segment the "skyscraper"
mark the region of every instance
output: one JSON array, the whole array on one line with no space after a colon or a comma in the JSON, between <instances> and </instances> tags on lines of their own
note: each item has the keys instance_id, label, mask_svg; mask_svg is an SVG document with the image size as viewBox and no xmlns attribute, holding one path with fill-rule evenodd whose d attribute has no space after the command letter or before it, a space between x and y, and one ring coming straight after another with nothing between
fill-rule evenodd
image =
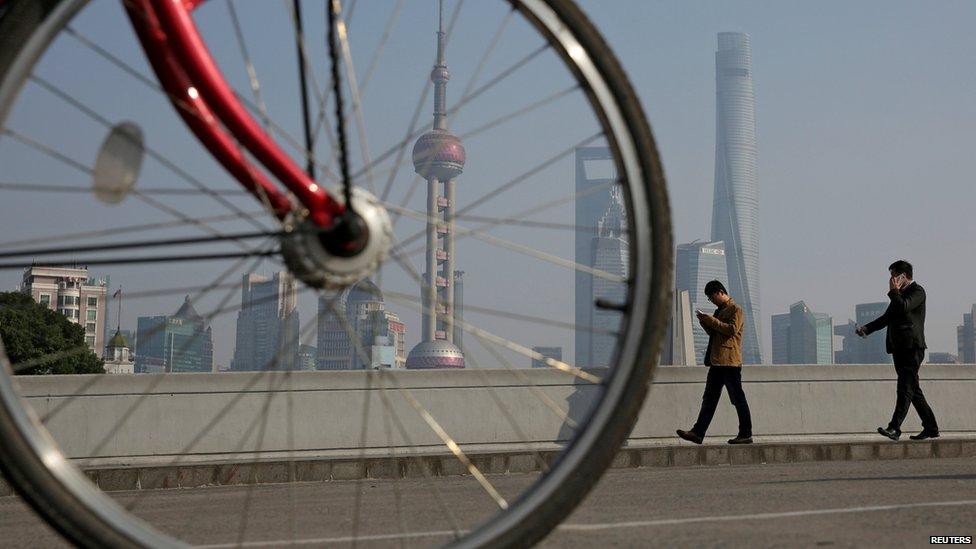
<instances>
[{"instance_id":1,"label":"skyscraper","mask_svg":"<svg viewBox=\"0 0 976 549\"><path fill-rule=\"evenodd\" d=\"M626 229L626 214L621 200L619 188L611 188L611 199L597 225L597 234L591 238L592 267L599 272L617 276L624 280L628 277L629 263L629 253ZM591 333L589 338L590 344L588 366L593 367L608 367L612 365L621 318L619 310L595 308L592 313L592 324L587 327ZM600 300L612 303L625 303L627 295L627 288L625 283L588 273L592 293L589 303L595 303Z\"/></svg>"},{"instance_id":2,"label":"skyscraper","mask_svg":"<svg viewBox=\"0 0 976 549\"><path fill-rule=\"evenodd\" d=\"M893 360L886 350L885 340L886 336L885 330L880 330L862 338L855 333L856 326L862 326L884 314L888 306L888 302L876 302L870 303L856 304L855 313L856 320L850 320L844 325L839 325L834 328L834 334L843 337L843 349L835 352L835 359L837 364L890 364Z\"/></svg>"},{"instance_id":3,"label":"skyscraper","mask_svg":"<svg viewBox=\"0 0 976 549\"><path fill-rule=\"evenodd\" d=\"M213 346L212 331L206 320L197 313L187 295L184 302L174 315L164 316L141 317L137 318L137 336L135 364L135 373L208 372L213 371Z\"/></svg>"},{"instance_id":4,"label":"skyscraper","mask_svg":"<svg viewBox=\"0 0 976 549\"><path fill-rule=\"evenodd\" d=\"M697 319L693 322L690 293L686 290L676 290L674 294L673 305L659 364L664 365L691 366L696 364L696 357L693 325L697 323Z\"/></svg>"},{"instance_id":5,"label":"skyscraper","mask_svg":"<svg viewBox=\"0 0 976 549\"><path fill-rule=\"evenodd\" d=\"M447 85L450 75L445 58L445 34L443 24L443 0L439 7L439 20L436 61L430 76L434 89L433 129L419 137L413 148L412 158L416 173L427 180L426 266L422 290L423 320L423 331L420 343L411 350L405 367L412 369L449 368L464 368L464 356L454 341L455 293L453 289L456 273L455 236L456 180L463 170L466 159L466 152L459 138L447 130Z\"/></svg>"},{"instance_id":6,"label":"skyscraper","mask_svg":"<svg viewBox=\"0 0 976 549\"><path fill-rule=\"evenodd\" d=\"M827 314L813 312L802 300L790 306L790 312L785 314L772 315L773 364L832 364L834 359L832 338L833 334L831 318Z\"/></svg>"},{"instance_id":7,"label":"skyscraper","mask_svg":"<svg viewBox=\"0 0 976 549\"><path fill-rule=\"evenodd\" d=\"M22 278L21 291L30 295L38 303L63 315L73 322L82 326L85 331L85 343L99 357L103 355L106 332L105 328L107 315L107 282L103 279L90 278L87 267L76 268L62 267L33 267L26 268Z\"/></svg>"},{"instance_id":8,"label":"skyscraper","mask_svg":"<svg viewBox=\"0 0 976 549\"><path fill-rule=\"evenodd\" d=\"M287 272L278 272L271 277L255 274L244 274L242 289L242 308L238 313L235 350L230 370L241 371L282 370L295 369L299 344L298 338L299 326L296 291L297 285L294 277Z\"/></svg>"},{"instance_id":9,"label":"skyscraper","mask_svg":"<svg viewBox=\"0 0 976 549\"><path fill-rule=\"evenodd\" d=\"M745 324L743 336L743 363L757 364L762 362L761 334L758 320L761 316L759 296L759 232L757 160L755 105L751 63L751 50L749 34L724 32L718 34L718 50L716 54L716 139L715 172L712 223L712 241L725 241L725 246L730 295L744 308Z\"/></svg>"},{"instance_id":10,"label":"skyscraper","mask_svg":"<svg viewBox=\"0 0 976 549\"><path fill-rule=\"evenodd\" d=\"M976 304L973 304L971 312L963 314L963 324L957 327L957 336L958 358L960 364L972 364L976 363L976 326L973 325L976 320Z\"/></svg>"},{"instance_id":11,"label":"skyscraper","mask_svg":"<svg viewBox=\"0 0 976 549\"><path fill-rule=\"evenodd\" d=\"M677 292L688 291L691 311L700 310L710 314L714 311L715 307L704 294L704 287L710 280L719 280L728 287L728 279L725 247L723 242L695 242L678 245L675 258L675 284ZM691 319L695 353L692 363L703 364L708 342L708 336L695 317Z\"/></svg>"},{"instance_id":12,"label":"skyscraper","mask_svg":"<svg viewBox=\"0 0 976 549\"><path fill-rule=\"evenodd\" d=\"M617 178L611 151L606 147L582 147L575 150L575 188L577 197L575 201L575 222L577 227L597 228L613 199L610 190ZM574 295L575 319L576 326L574 350L575 356L575 364L580 367L598 366L592 354L594 333L588 327L593 326L598 312L593 302L593 291L594 278L591 274L577 270L575 274ZM589 267L595 267L593 240L593 233L580 230L575 233L575 263Z\"/></svg>"},{"instance_id":13,"label":"skyscraper","mask_svg":"<svg viewBox=\"0 0 976 549\"><path fill-rule=\"evenodd\" d=\"M386 310L384 300L378 288L367 278L332 295L319 298L318 340L316 368L322 370L358 370L381 368L404 368L406 363L405 348L405 325L394 312ZM348 332L352 331L362 348L357 347Z\"/></svg>"}]
</instances>

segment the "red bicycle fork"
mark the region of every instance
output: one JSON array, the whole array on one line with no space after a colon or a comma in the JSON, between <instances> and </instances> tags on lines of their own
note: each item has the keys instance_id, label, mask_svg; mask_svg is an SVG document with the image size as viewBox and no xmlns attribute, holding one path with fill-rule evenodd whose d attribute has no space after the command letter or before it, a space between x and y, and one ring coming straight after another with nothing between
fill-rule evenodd
<instances>
[{"instance_id":1,"label":"red bicycle fork","mask_svg":"<svg viewBox=\"0 0 976 549\"><path fill-rule=\"evenodd\" d=\"M320 227L330 227L345 208L301 169L253 119L222 75L190 15L205 0L123 0L126 11L152 67L174 107L195 136L234 178L282 220L296 208L286 193L270 181L260 169L250 163L242 150L241 145L297 198L313 222Z\"/></svg>"}]
</instances>

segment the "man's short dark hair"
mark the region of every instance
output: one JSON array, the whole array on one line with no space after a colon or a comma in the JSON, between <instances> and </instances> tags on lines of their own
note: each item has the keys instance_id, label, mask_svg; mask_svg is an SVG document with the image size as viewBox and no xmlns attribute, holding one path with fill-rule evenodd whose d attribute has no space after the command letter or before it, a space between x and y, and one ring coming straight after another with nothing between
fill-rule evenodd
<instances>
[{"instance_id":1,"label":"man's short dark hair","mask_svg":"<svg viewBox=\"0 0 976 549\"><path fill-rule=\"evenodd\" d=\"M705 285L704 292L705 296L710 296L718 292L721 292L727 295L728 293L724 285L720 281L716 280L712 280Z\"/></svg>"},{"instance_id":2,"label":"man's short dark hair","mask_svg":"<svg viewBox=\"0 0 976 549\"><path fill-rule=\"evenodd\" d=\"M913 269L912 265L908 262L904 260L897 260L889 266L889 270L896 276L903 274L909 279L913 279Z\"/></svg>"}]
</instances>

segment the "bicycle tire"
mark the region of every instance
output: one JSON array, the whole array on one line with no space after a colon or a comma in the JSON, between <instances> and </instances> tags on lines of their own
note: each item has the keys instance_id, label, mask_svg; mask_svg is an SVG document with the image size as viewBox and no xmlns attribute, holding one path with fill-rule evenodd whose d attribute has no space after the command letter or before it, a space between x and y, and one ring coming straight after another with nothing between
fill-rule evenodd
<instances>
[{"instance_id":1,"label":"bicycle tire","mask_svg":"<svg viewBox=\"0 0 976 549\"><path fill-rule=\"evenodd\" d=\"M503 547L532 545L547 535L578 505L598 481L630 433L647 393L665 327L670 300L672 247L670 216L665 181L653 136L638 99L620 63L593 24L572 0L510 1L551 42L559 41L558 29L540 19L539 10L549 9L572 37L583 47L609 92L630 139L641 176L644 212L628 212L648 217L650 256L645 267L650 269L650 286L630 295L643 296L628 306L644 311L640 327L627 326L640 334L628 340L632 357L628 375L615 375L607 391L615 391L612 406L601 401L584 433L576 439L553 466L550 474L538 481L531 493L457 542L454 546ZM18 391L4 355L3 367L8 373L0 374L0 434L5 442L0 453L0 466L20 495L61 534L78 545L106 547L147 546L180 546L177 542L134 520L132 529L122 532L112 524L114 513L124 513L119 506L94 507L89 498L96 498L100 505L111 501L86 483L84 475L65 461L63 469L53 470L39 458L46 451L56 451L56 445L26 405L17 411ZM83 0L12 0L0 19L0 124L13 102L2 98L16 95L26 73L43 51L42 45L87 2ZM557 48L573 71L580 71L563 48ZM587 86L586 93L596 105L602 100ZM606 127L605 111L593 107ZM49 448L37 446L46 441ZM582 82L587 76L577 73Z\"/></svg>"}]
</instances>

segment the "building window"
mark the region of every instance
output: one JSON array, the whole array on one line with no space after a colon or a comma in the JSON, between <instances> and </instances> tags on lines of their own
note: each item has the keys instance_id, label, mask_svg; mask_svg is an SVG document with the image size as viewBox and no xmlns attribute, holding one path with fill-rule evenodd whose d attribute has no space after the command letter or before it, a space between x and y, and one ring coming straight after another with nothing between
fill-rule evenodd
<instances>
[{"instance_id":1,"label":"building window","mask_svg":"<svg viewBox=\"0 0 976 549\"><path fill-rule=\"evenodd\" d=\"M98 298L95 296L91 296L87 297L87 306L90 307L96 307L98 302Z\"/></svg>"},{"instance_id":2,"label":"building window","mask_svg":"<svg viewBox=\"0 0 976 549\"><path fill-rule=\"evenodd\" d=\"M96 331L96 323L94 322L87 322L86 325L86 332L89 333L95 333Z\"/></svg>"},{"instance_id":3,"label":"building window","mask_svg":"<svg viewBox=\"0 0 976 549\"><path fill-rule=\"evenodd\" d=\"M86 311L86 319L89 321L95 321L97 318L97 312L98 311L90 309Z\"/></svg>"},{"instance_id":4,"label":"building window","mask_svg":"<svg viewBox=\"0 0 976 549\"><path fill-rule=\"evenodd\" d=\"M47 294L40 294L39 299L39 303L45 307L49 307L50 305L51 299L51 295Z\"/></svg>"},{"instance_id":5,"label":"building window","mask_svg":"<svg viewBox=\"0 0 976 549\"><path fill-rule=\"evenodd\" d=\"M96 336L92 335L90 336L86 336L85 339L87 346L92 347L94 347L95 343L95 337Z\"/></svg>"}]
</instances>

